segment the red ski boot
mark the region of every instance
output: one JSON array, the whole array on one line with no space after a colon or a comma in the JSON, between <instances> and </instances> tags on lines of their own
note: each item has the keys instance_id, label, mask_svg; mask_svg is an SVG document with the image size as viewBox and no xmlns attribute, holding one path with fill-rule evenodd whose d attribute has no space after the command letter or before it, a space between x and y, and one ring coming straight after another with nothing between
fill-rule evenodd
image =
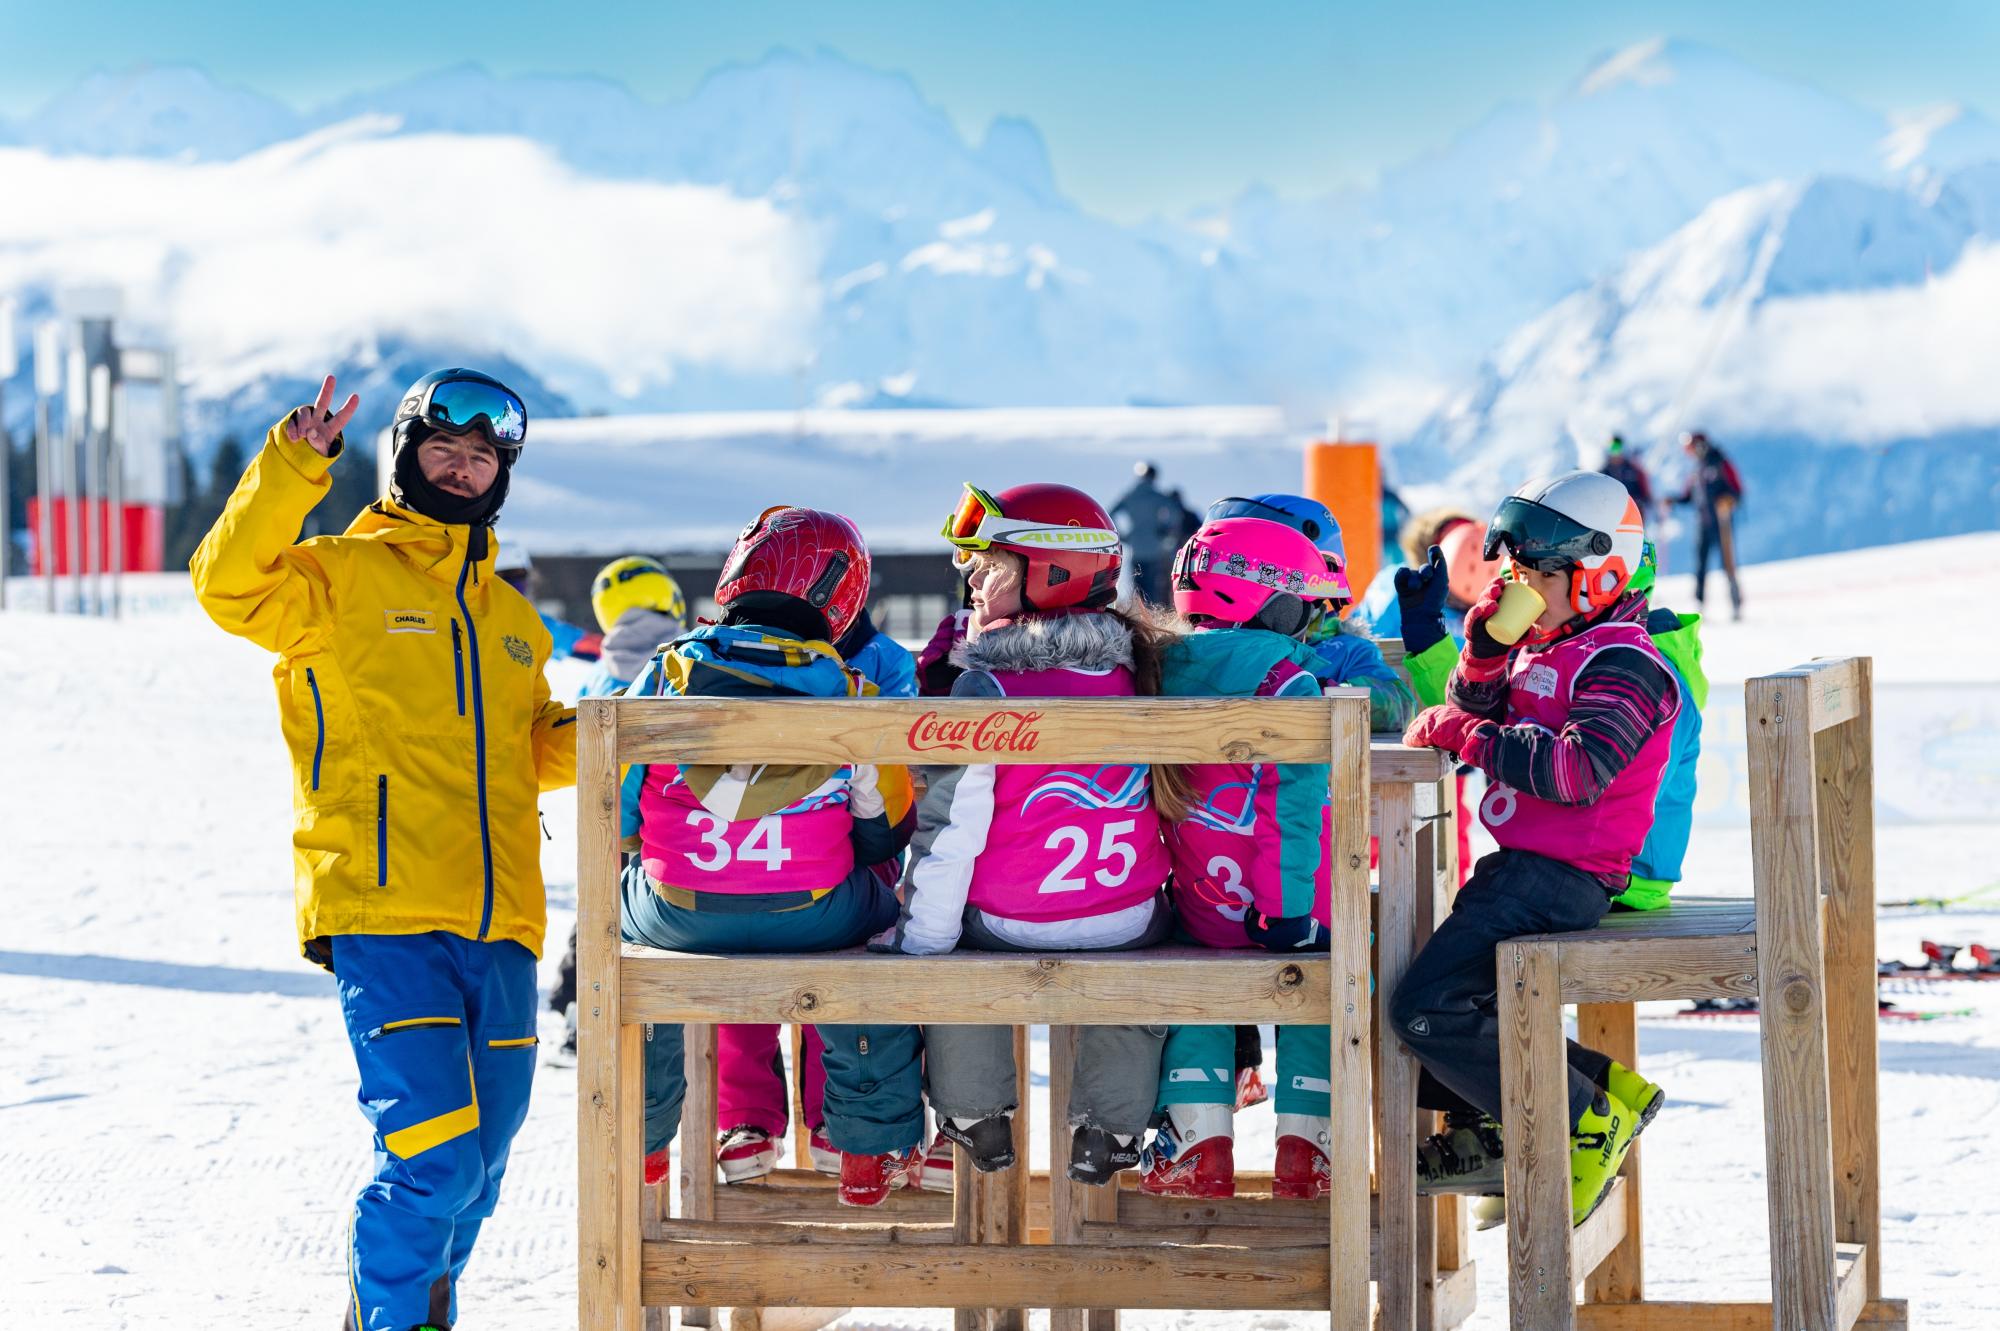
<instances>
[{"instance_id":1,"label":"red ski boot","mask_svg":"<svg viewBox=\"0 0 2000 1331\"><path fill-rule=\"evenodd\" d=\"M921 1164L918 1147L896 1152L868 1154L841 1153L841 1171L836 1200L841 1204L858 1207L880 1206L892 1190L909 1187L918 1179Z\"/></svg>"},{"instance_id":2,"label":"red ski boot","mask_svg":"<svg viewBox=\"0 0 2000 1331\"><path fill-rule=\"evenodd\" d=\"M1233 1126L1230 1105L1170 1105L1166 1119L1141 1157L1140 1190L1152 1195L1192 1197L1209 1199L1234 1197L1235 1189Z\"/></svg>"},{"instance_id":3,"label":"red ski boot","mask_svg":"<svg viewBox=\"0 0 2000 1331\"><path fill-rule=\"evenodd\" d=\"M1273 1197L1311 1200L1326 1197L1330 1190L1330 1118L1281 1113L1278 1117L1278 1134L1273 1189Z\"/></svg>"}]
</instances>

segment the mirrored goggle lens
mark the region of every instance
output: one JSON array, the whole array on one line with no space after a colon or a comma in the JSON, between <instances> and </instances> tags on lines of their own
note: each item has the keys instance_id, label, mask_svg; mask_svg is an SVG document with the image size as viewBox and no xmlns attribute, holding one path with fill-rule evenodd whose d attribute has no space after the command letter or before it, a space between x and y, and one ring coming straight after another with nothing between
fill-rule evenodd
<instances>
[{"instance_id":1,"label":"mirrored goggle lens","mask_svg":"<svg viewBox=\"0 0 2000 1331\"><path fill-rule=\"evenodd\" d=\"M526 423L525 407L516 395L492 385L470 380L454 380L436 385L431 391L428 416L431 421L453 431L464 431L475 427L483 416L494 442L518 446L524 442Z\"/></svg>"},{"instance_id":2,"label":"mirrored goggle lens","mask_svg":"<svg viewBox=\"0 0 2000 1331\"><path fill-rule=\"evenodd\" d=\"M1484 549L1485 557L1490 560L1497 558L1503 545L1514 560L1539 571L1555 571L1541 568L1543 564L1563 564L1592 554L1593 531L1565 515L1531 501L1510 498L1502 503L1488 529Z\"/></svg>"},{"instance_id":3,"label":"mirrored goggle lens","mask_svg":"<svg viewBox=\"0 0 2000 1331\"><path fill-rule=\"evenodd\" d=\"M981 491L968 485L957 508L947 524L946 535L953 540L969 540L976 536L986 516L998 514L997 506Z\"/></svg>"}]
</instances>

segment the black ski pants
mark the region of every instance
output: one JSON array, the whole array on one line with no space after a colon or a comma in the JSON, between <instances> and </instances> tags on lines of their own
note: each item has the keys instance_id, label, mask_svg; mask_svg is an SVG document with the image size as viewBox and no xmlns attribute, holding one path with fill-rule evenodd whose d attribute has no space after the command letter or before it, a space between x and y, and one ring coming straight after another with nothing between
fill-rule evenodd
<instances>
[{"instance_id":1,"label":"black ski pants","mask_svg":"<svg viewBox=\"0 0 2000 1331\"><path fill-rule=\"evenodd\" d=\"M1450 1111L1475 1109L1499 1120L1503 1103L1495 946L1504 940L1525 935L1593 928L1609 909L1610 898L1603 884L1576 868L1533 853L1503 849L1483 857L1460 891L1450 913L1415 958L1391 998L1391 1018L1399 1037L1425 1069L1418 1095L1423 1107ZM1607 1057L1570 1042L1569 1109L1573 1129L1607 1071Z\"/></svg>"}]
</instances>

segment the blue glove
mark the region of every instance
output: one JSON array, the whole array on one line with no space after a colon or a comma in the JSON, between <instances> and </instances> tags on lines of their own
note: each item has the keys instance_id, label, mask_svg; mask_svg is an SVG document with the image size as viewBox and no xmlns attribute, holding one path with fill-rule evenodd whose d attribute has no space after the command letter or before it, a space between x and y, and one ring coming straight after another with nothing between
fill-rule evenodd
<instances>
[{"instance_id":1,"label":"blue glove","mask_svg":"<svg viewBox=\"0 0 2000 1331\"><path fill-rule=\"evenodd\" d=\"M1286 917L1270 917L1253 909L1246 912L1244 923L1247 937L1253 946L1272 952L1330 952L1330 934L1327 928L1312 916Z\"/></svg>"},{"instance_id":2,"label":"blue glove","mask_svg":"<svg viewBox=\"0 0 2000 1331\"><path fill-rule=\"evenodd\" d=\"M1402 619L1402 637L1406 656L1417 656L1448 636L1444 625L1443 612L1449 585L1443 554L1439 546L1431 545L1425 566L1398 568L1394 576L1394 584Z\"/></svg>"}]
</instances>

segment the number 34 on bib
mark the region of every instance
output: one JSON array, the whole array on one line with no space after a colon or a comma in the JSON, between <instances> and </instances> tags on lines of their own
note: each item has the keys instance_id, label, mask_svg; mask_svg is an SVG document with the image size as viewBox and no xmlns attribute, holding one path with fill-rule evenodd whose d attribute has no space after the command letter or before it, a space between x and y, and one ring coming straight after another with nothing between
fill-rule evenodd
<instances>
[{"instance_id":1,"label":"number 34 on bib","mask_svg":"<svg viewBox=\"0 0 2000 1331\"><path fill-rule=\"evenodd\" d=\"M794 853L782 844L782 817L773 813L757 819L739 845L732 846L724 834L732 823L706 810L695 810L687 815L687 825L696 829L702 844L699 852L684 852L692 867L707 872L720 871L735 862L761 863L766 871L778 872Z\"/></svg>"}]
</instances>

